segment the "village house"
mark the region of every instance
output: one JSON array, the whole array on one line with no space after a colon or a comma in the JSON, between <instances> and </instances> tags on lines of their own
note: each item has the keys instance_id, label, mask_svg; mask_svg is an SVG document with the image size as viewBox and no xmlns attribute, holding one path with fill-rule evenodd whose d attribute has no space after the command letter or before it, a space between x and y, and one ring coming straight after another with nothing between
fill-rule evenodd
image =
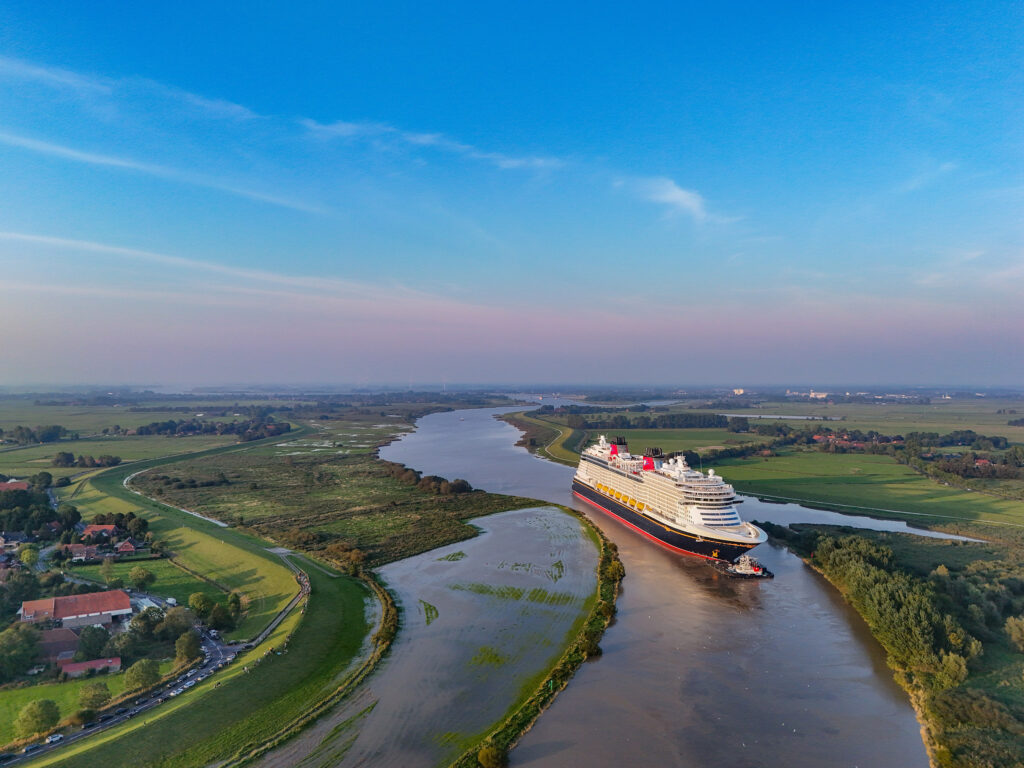
<instances>
[{"instance_id":1,"label":"village house","mask_svg":"<svg viewBox=\"0 0 1024 768\"><path fill-rule=\"evenodd\" d=\"M104 670L112 673L120 671L121 667L121 661L120 657L108 658L82 662L67 662L59 665L61 671L70 678L76 678L86 674L93 670L97 672Z\"/></svg>"},{"instance_id":2,"label":"village house","mask_svg":"<svg viewBox=\"0 0 1024 768\"><path fill-rule=\"evenodd\" d=\"M85 526L81 533L83 538L90 536L95 540L102 538L108 539L117 534L117 526L113 525L102 525L90 524Z\"/></svg>"},{"instance_id":3,"label":"village house","mask_svg":"<svg viewBox=\"0 0 1024 768\"><path fill-rule=\"evenodd\" d=\"M98 559L100 558L99 549L98 545L88 545L80 544L74 544L64 545L63 548L69 555L72 562L85 562Z\"/></svg>"},{"instance_id":4,"label":"village house","mask_svg":"<svg viewBox=\"0 0 1024 768\"><path fill-rule=\"evenodd\" d=\"M72 661L78 645L79 639L75 632L67 628L44 629L40 634L39 647L39 658L47 663L56 664Z\"/></svg>"},{"instance_id":5,"label":"village house","mask_svg":"<svg viewBox=\"0 0 1024 768\"><path fill-rule=\"evenodd\" d=\"M31 541L31 537L21 532L5 532L0 532L0 549L7 551L12 551L16 550L22 545Z\"/></svg>"},{"instance_id":6,"label":"village house","mask_svg":"<svg viewBox=\"0 0 1024 768\"><path fill-rule=\"evenodd\" d=\"M6 481L4 482L0 482L0 492L6 491L29 490L29 483L24 481Z\"/></svg>"},{"instance_id":7,"label":"village house","mask_svg":"<svg viewBox=\"0 0 1024 768\"><path fill-rule=\"evenodd\" d=\"M22 622L40 623L46 621L52 621L68 628L96 625L107 625L131 616L132 610L128 594L122 590L111 590L102 592L48 598L23 602L18 614Z\"/></svg>"}]
</instances>

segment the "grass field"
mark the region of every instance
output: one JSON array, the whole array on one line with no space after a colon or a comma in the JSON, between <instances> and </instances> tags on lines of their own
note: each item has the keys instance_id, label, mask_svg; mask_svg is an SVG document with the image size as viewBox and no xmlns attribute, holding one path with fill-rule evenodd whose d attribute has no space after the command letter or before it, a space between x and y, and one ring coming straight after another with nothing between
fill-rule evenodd
<instances>
[{"instance_id":1,"label":"grass field","mask_svg":"<svg viewBox=\"0 0 1024 768\"><path fill-rule=\"evenodd\" d=\"M105 682L114 698L124 690L124 672L91 678L81 678L61 683L50 683L28 687L0 690L0 746L15 739L14 721L23 707L32 701L50 699L57 703L62 719L80 710L78 699L81 688L88 683L99 681ZM170 659L160 664L161 674L166 674L174 664Z\"/></svg>"},{"instance_id":2,"label":"grass field","mask_svg":"<svg viewBox=\"0 0 1024 768\"><path fill-rule=\"evenodd\" d=\"M236 438L232 435L201 435L181 438L161 436L136 436L112 437L60 442L14 449L7 447L0 451L0 472L15 477L25 477L45 470L55 477L74 476L87 471L79 467L52 467L52 458L59 452L70 452L77 456L81 455L97 457L104 454L120 456L123 462L151 459L170 455L196 452L215 447L235 444Z\"/></svg>"},{"instance_id":3,"label":"grass field","mask_svg":"<svg viewBox=\"0 0 1024 768\"><path fill-rule=\"evenodd\" d=\"M383 465L367 452L354 455L286 450L284 456L262 452L225 453L212 460L186 462L137 477L135 483L147 495L161 494L164 501L226 521L244 520L244 525L260 535L290 546L319 547L339 538L366 553L369 565L377 565L475 536L475 530L461 520L532 504L531 500L481 493L439 496L390 477ZM231 485L179 490L152 479L153 475L171 474L200 481L213 477L223 471ZM317 536L319 542L303 542L296 534Z\"/></svg>"},{"instance_id":4,"label":"grass field","mask_svg":"<svg viewBox=\"0 0 1024 768\"><path fill-rule=\"evenodd\" d=\"M115 578L121 578L126 584L130 584L128 576L131 570L137 566L145 568L156 576L156 580L146 591L159 596L173 598L181 605L187 605L189 596L196 592L202 592L217 602L225 603L227 593L215 586L189 573L166 559L154 559L142 561L113 562L113 573ZM87 579L102 583L101 565L93 565L66 567L67 572L74 577Z\"/></svg>"},{"instance_id":5,"label":"grass field","mask_svg":"<svg viewBox=\"0 0 1024 768\"><path fill-rule=\"evenodd\" d=\"M86 520L99 513L136 511L146 517L156 538L166 542L176 563L211 580L225 591L238 590L242 595L247 612L237 628L228 637L241 639L253 636L269 623L297 592L298 587L290 570L282 564L277 556L267 552L265 543L239 531L222 528L184 512L153 502L124 488L123 481L129 475L147 466L162 466L182 461L180 456L169 460L154 460L107 471L83 481L81 490L71 487L65 489ZM248 449L247 444L242 447L231 446L205 451L206 458L227 452Z\"/></svg>"},{"instance_id":6,"label":"grass field","mask_svg":"<svg viewBox=\"0 0 1024 768\"><path fill-rule=\"evenodd\" d=\"M714 464L721 475L741 492L824 504L849 505L877 511L900 512L950 517L968 521L991 521L1024 524L1024 502L1009 501L944 486L917 473L887 456L858 454L831 454L814 451L792 451L767 459L759 457L722 460ZM840 511L859 511L840 507Z\"/></svg>"},{"instance_id":7,"label":"grass field","mask_svg":"<svg viewBox=\"0 0 1024 768\"><path fill-rule=\"evenodd\" d=\"M296 611L274 631L266 643L211 679L151 714L31 764L75 768L90 768L99 765L159 766L163 768L186 768L216 764L280 728L334 690L343 671L357 654L368 630L363 609L369 593L361 582L347 577L334 577L320 568L306 567L300 557L298 563L309 575L312 593L304 615ZM265 647L282 648L289 633L293 633L283 655L256 656Z\"/></svg>"}]
</instances>

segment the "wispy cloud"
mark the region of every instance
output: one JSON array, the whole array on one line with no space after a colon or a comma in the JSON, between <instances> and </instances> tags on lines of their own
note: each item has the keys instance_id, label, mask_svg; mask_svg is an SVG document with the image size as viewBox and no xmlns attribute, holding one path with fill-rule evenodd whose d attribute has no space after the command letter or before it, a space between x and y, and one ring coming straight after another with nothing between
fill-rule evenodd
<instances>
[{"instance_id":1,"label":"wispy cloud","mask_svg":"<svg viewBox=\"0 0 1024 768\"><path fill-rule=\"evenodd\" d=\"M325 213L323 208L303 202L265 193L201 175L158 164L87 151L6 132L0 132L0 143L38 153L81 163L132 171L181 183L212 189L259 202L309 213Z\"/></svg>"},{"instance_id":2,"label":"wispy cloud","mask_svg":"<svg viewBox=\"0 0 1024 768\"><path fill-rule=\"evenodd\" d=\"M368 139L379 140L384 139L415 147L425 147L460 156L489 163L501 169L524 169L543 170L561 167L565 163L558 158L543 156L520 156L483 150L473 145L452 139L440 133L424 133L404 130L385 123L368 121L362 122L341 121L325 124L312 120L304 119L299 121L312 135L325 139L335 138L349 140Z\"/></svg>"},{"instance_id":3,"label":"wispy cloud","mask_svg":"<svg viewBox=\"0 0 1024 768\"><path fill-rule=\"evenodd\" d=\"M918 173L899 184L896 188L896 192L905 194L922 189L936 182L941 178L958 169L959 164L951 161L937 164L932 167Z\"/></svg>"},{"instance_id":4,"label":"wispy cloud","mask_svg":"<svg viewBox=\"0 0 1024 768\"><path fill-rule=\"evenodd\" d=\"M719 217L709 217L704 197L696 191L680 187L674 180L666 177L638 177L640 178L617 179L612 185L617 188L623 188L641 199L664 206L670 215L684 214L691 217L699 223L712 218L719 221Z\"/></svg>"},{"instance_id":5,"label":"wispy cloud","mask_svg":"<svg viewBox=\"0 0 1024 768\"><path fill-rule=\"evenodd\" d=\"M44 67L13 58L0 56L0 78L36 81L54 87L87 93L102 94L110 94L113 90L112 83L58 68Z\"/></svg>"}]
</instances>

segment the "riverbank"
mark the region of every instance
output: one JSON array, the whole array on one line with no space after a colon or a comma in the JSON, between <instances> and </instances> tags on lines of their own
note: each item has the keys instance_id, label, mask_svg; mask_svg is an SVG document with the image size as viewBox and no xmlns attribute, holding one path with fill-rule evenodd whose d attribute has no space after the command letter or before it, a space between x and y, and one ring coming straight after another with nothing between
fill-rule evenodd
<instances>
[{"instance_id":1,"label":"riverbank","mask_svg":"<svg viewBox=\"0 0 1024 768\"><path fill-rule=\"evenodd\" d=\"M1015 768L1024 762L1024 681L1021 677L1024 658L1008 634L1008 620L1024 611L1024 536L981 542L942 541L907 535L805 525L791 529L769 525L770 533L826 579L860 615L885 650L896 681L906 691L920 723L930 762L934 768Z\"/></svg>"}]
</instances>

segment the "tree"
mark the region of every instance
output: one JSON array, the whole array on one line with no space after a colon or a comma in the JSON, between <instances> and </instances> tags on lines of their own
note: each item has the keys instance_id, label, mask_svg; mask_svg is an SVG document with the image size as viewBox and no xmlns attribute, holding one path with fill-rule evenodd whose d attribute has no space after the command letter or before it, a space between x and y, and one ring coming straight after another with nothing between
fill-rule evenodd
<instances>
[{"instance_id":1,"label":"tree","mask_svg":"<svg viewBox=\"0 0 1024 768\"><path fill-rule=\"evenodd\" d=\"M87 661L99 658L103 655L103 650L110 638L110 634L106 629L96 626L87 626L82 629L79 635L79 641L75 656L75 661Z\"/></svg>"},{"instance_id":2,"label":"tree","mask_svg":"<svg viewBox=\"0 0 1024 768\"><path fill-rule=\"evenodd\" d=\"M1011 642L1019 651L1024 652L1024 616L1020 617L1009 617L1005 623L1005 630Z\"/></svg>"},{"instance_id":3,"label":"tree","mask_svg":"<svg viewBox=\"0 0 1024 768\"><path fill-rule=\"evenodd\" d=\"M130 627L132 633L137 634L144 639L152 639L156 628L164 619L164 613L160 608L153 606L149 606L131 618Z\"/></svg>"},{"instance_id":4,"label":"tree","mask_svg":"<svg viewBox=\"0 0 1024 768\"><path fill-rule=\"evenodd\" d=\"M100 567L100 573L105 582L109 585L114 578L114 563L111 557L104 558Z\"/></svg>"},{"instance_id":5,"label":"tree","mask_svg":"<svg viewBox=\"0 0 1024 768\"><path fill-rule=\"evenodd\" d=\"M215 603L209 614L208 623L211 628L221 631L233 629L235 625L234 619L226 608L221 603Z\"/></svg>"},{"instance_id":6,"label":"tree","mask_svg":"<svg viewBox=\"0 0 1024 768\"><path fill-rule=\"evenodd\" d=\"M484 768L504 768L507 764L507 754L495 745L486 745L479 750L477 757L479 764Z\"/></svg>"},{"instance_id":7,"label":"tree","mask_svg":"<svg viewBox=\"0 0 1024 768\"><path fill-rule=\"evenodd\" d=\"M47 699L32 701L22 709L15 722L15 731L21 738L27 738L50 729L58 722L60 715L58 706L53 700Z\"/></svg>"},{"instance_id":8,"label":"tree","mask_svg":"<svg viewBox=\"0 0 1024 768\"><path fill-rule=\"evenodd\" d=\"M80 690L79 695L79 704L84 709L96 709L100 708L110 700L111 694L106 682L100 681L85 684Z\"/></svg>"},{"instance_id":9,"label":"tree","mask_svg":"<svg viewBox=\"0 0 1024 768\"><path fill-rule=\"evenodd\" d=\"M237 619L241 613L242 608L240 595L236 592L232 591L229 595L227 601L228 609L234 619Z\"/></svg>"},{"instance_id":10,"label":"tree","mask_svg":"<svg viewBox=\"0 0 1024 768\"><path fill-rule=\"evenodd\" d=\"M52 461L52 466L64 468L74 466L75 462L75 456L70 452L56 452Z\"/></svg>"},{"instance_id":11,"label":"tree","mask_svg":"<svg viewBox=\"0 0 1024 768\"><path fill-rule=\"evenodd\" d=\"M151 659L143 659L133 664L126 672L124 680L126 690L136 690L150 687L156 684L160 678L159 667L156 661Z\"/></svg>"},{"instance_id":12,"label":"tree","mask_svg":"<svg viewBox=\"0 0 1024 768\"><path fill-rule=\"evenodd\" d=\"M209 596L202 592L195 592L190 595L188 602L189 607L200 619L205 620L209 615L214 606L214 602Z\"/></svg>"},{"instance_id":13,"label":"tree","mask_svg":"<svg viewBox=\"0 0 1024 768\"><path fill-rule=\"evenodd\" d=\"M195 618L191 611L181 606L177 606L167 610L163 620L155 627L155 633L158 638L166 642L176 641L181 634L190 630L195 622Z\"/></svg>"},{"instance_id":14,"label":"tree","mask_svg":"<svg viewBox=\"0 0 1024 768\"><path fill-rule=\"evenodd\" d=\"M6 682L16 676L24 673L34 662L38 653L39 632L29 624L19 623L0 633L0 683Z\"/></svg>"},{"instance_id":15,"label":"tree","mask_svg":"<svg viewBox=\"0 0 1024 768\"><path fill-rule=\"evenodd\" d=\"M144 590L150 585L156 581L156 575L150 571L140 566L136 566L129 572L129 581L140 591Z\"/></svg>"},{"instance_id":16,"label":"tree","mask_svg":"<svg viewBox=\"0 0 1024 768\"><path fill-rule=\"evenodd\" d=\"M37 548L32 546L25 546L20 549L19 558L22 564L26 567L30 569L35 567L39 560L39 552Z\"/></svg>"},{"instance_id":17,"label":"tree","mask_svg":"<svg viewBox=\"0 0 1024 768\"><path fill-rule=\"evenodd\" d=\"M201 654L201 647L199 637L195 631L189 630L181 635L175 643L176 659L179 662L188 662L198 658Z\"/></svg>"}]
</instances>

